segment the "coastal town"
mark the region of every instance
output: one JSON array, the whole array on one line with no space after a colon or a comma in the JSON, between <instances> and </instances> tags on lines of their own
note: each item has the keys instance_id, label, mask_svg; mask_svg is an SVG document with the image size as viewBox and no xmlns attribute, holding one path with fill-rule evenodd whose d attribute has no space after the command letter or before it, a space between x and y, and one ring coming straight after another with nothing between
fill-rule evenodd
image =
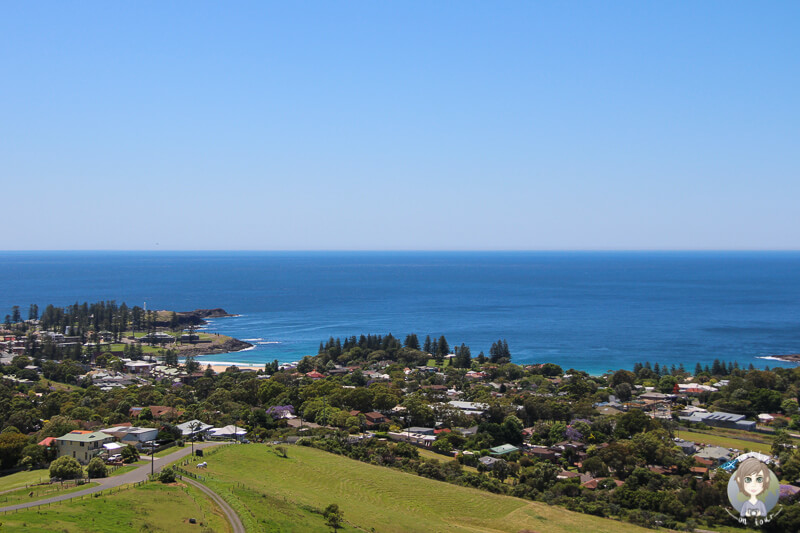
<instances>
[{"instance_id":1,"label":"coastal town","mask_svg":"<svg viewBox=\"0 0 800 533\"><path fill-rule=\"evenodd\" d=\"M450 347L444 336L423 341L411 333L402 342L391 335L366 335L322 342L318 353L293 363L268 363L262 368L203 368L192 356L199 344L213 345L217 336L179 323L158 325L155 312L134 331L129 319L120 321L120 307L106 302L106 322L117 325L96 332L89 326L101 304L68 312L70 326L35 317L8 323L1 333L2 469L6 473L52 467L64 458L76 461L75 478L102 471L97 464L116 469L146 456L209 441L293 444L311 447L454 484L565 506L570 510L627 521L647 527L691 528L724 524L727 481L739 462L752 456L772 466L781 477L780 498L786 505L800 499L800 413L798 409L799 369L758 370L720 362L688 372L682 367L645 364L596 376L550 363L519 365L512 363L508 344L500 340L474 358L466 345ZM798 518L789 505L776 525ZM194 350L180 361L177 356L184 345Z\"/></svg>"}]
</instances>

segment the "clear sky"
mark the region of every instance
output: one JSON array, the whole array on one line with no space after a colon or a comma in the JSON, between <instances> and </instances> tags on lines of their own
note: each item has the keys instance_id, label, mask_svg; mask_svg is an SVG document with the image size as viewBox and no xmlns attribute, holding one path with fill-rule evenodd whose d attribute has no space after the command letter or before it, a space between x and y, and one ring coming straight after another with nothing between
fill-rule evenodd
<instances>
[{"instance_id":1,"label":"clear sky","mask_svg":"<svg viewBox=\"0 0 800 533\"><path fill-rule=\"evenodd\" d=\"M3 222L0 249L353 249L443 250L544 249L800 249L800 2L649 2L623 2L63 2L4 2L0 4L0 176Z\"/></svg>"}]
</instances>

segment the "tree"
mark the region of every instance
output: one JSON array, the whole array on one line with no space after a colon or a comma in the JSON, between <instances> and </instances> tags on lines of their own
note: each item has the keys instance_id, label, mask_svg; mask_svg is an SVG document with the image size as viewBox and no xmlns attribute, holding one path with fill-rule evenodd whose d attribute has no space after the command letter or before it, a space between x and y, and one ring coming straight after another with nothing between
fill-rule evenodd
<instances>
[{"instance_id":1,"label":"tree","mask_svg":"<svg viewBox=\"0 0 800 533\"><path fill-rule=\"evenodd\" d=\"M107 469L105 463L99 457L95 457L88 463L87 468L87 476L90 478L103 478L107 476Z\"/></svg>"},{"instance_id":2,"label":"tree","mask_svg":"<svg viewBox=\"0 0 800 533\"><path fill-rule=\"evenodd\" d=\"M134 462L139 459L139 453L135 446L129 444L121 450L121 455L124 463L129 464Z\"/></svg>"},{"instance_id":3,"label":"tree","mask_svg":"<svg viewBox=\"0 0 800 533\"><path fill-rule=\"evenodd\" d=\"M197 372L200 367L200 363L195 360L194 356L190 355L187 355L184 362L184 367L187 372L192 373Z\"/></svg>"},{"instance_id":4,"label":"tree","mask_svg":"<svg viewBox=\"0 0 800 533\"><path fill-rule=\"evenodd\" d=\"M30 320L37 320L39 314L38 309L38 305L36 304L31 304L29 309L28 318Z\"/></svg>"},{"instance_id":5,"label":"tree","mask_svg":"<svg viewBox=\"0 0 800 533\"><path fill-rule=\"evenodd\" d=\"M81 465L75 458L65 456L59 458L52 462L49 471L51 478L55 478L63 480L68 479L76 479L82 477L83 473Z\"/></svg>"},{"instance_id":6,"label":"tree","mask_svg":"<svg viewBox=\"0 0 800 533\"><path fill-rule=\"evenodd\" d=\"M343 513L339 508L338 504L333 503L328 505L323 512L323 515L326 520L326 524L334 530L340 528L343 520Z\"/></svg>"},{"instance_id":7,"label":"tree","mask_svg":"<svg viewBox=\"0 0 800 533\"><path fill-rule=\"evenodd\" d=\"M404 346L416 350L420 350L420 344L418 338L416 334L410 334L405 337Z\"/></svg>"},{"instance_id":8,"label":"tree","mask_svg":"<svg viewBox=\"0 0 800 533\"><path fill-rule=\"evenodd\" d=\"M21 320L21 315L19 306L13 306L12 309L12 315L11 319L14 324L19 323Z\"/></svg>"},{"instance_id":9,"label":"tree","mask_svg":"<svg viewBox=\"0 0 800 533\"><path fill-rule=\"evenodd\" d=\"M28 439L25 435L21 434L17 428L9 426L0 433L0 468L4 469L13 467L22 458L21 453L28 443Z\"/></svg>"}]
</instances>

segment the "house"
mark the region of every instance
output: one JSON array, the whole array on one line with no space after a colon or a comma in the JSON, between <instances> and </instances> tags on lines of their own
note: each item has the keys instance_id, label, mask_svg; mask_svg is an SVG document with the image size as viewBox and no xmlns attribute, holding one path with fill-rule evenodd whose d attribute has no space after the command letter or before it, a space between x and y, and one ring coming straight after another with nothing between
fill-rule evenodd
<instances>
[{"instance_id":1,"label":"house","mask_svg":"<svg viewBox=\"0 0 800 533\"><path fill-rule=\"evenodd\" d=\"M411 427L407 429L407 432L412 433L417 433L415 434L434 436L435 432L434 428L420 427Z\"/></svg>"},{"instance_id":2,"label":"house","mask_svg":"<svg viewBox=\"0 0 800 533\"><path fill-rule=\"evenodd\" d=\"M730 459L731 452L726 448L715 446L707 446L695 455L695 457L712 461L718 465L725 463Z\"/></svg>"},{"instance_id":3,"label":"house","mask_svg":"<svg viewBox=\"0 0 800 533\"><path fill-rule=\"evenodd\" d=\"M477 459L487 470L492 470L497 462L501 461L502 459L494 457L487 456Z\"/></svg>"},{"instance_id":4,"label":"house","mask_svg":"<svg viewBox=\"0 0 800 533\"><path fill-rule=\"evenodd\" d=\"M500 446L494 447L489 450L490 454L494 456L499 456L504 455L518 451L520 449L510 444L505 444Z\"/></svg>"},{"instance_id":5,"label":"house","mask_svg":"<svg viewBox=\"0 0 800 533\"><path fill-rule=\"evenodd\" d=\"M689 441L681 440L683 439L679 439L675 441L675 445L683 451L687 455L691 455L697 452L696 447L694 443Z\"/></svg>"},{"instance_id":6,"label":"house","mask_svg":"<svg viewBox=\"0 0 800 533\"><path fill-rule=\"evenodd\" d=\"M156 440L158 433L158 428L147 428L132 426L119 426L101 430L101 432L117 438L121 443L133 445L138 449L142 448L143 443L150 441Z\"/></svg>"},{"instance_id":7,"label":"house","mask_svg":"<svg viewBox=\"0 0 800 533\"><path fill-rule=\"evenodd\" d=\"M138 375L149 376L152 370L156 365L155 363L151 363L143 361L129 361L124 364L124 368L127 373Z\"/></svg>"},{"instance_id":8,"label":"house","mask_svg":"<svg viewBox=\"0 0 800 533\"><path fill-rule=\"evenodd\" d=\"M526 453L533 456L543 459L552 461L557 459L559 455L555 451L543 446L533 446L526 449Z\"/></svg>"},{"instance_id":9,"label":"house","mask_svg":"<svg viewBox=\"0 0 800 533\"><path fill-rule=\"evenodd\" d=\"M37 443L39 446L50 447L56 445L56 440L58 440L54 437L48 437Z\"/></svg>"},{"instance_id":10,"label":"house","mask_svg":"<svg viewBox=\"0 0 800 533\"><path fill-rule=\"evenodd\" d=\"M212 425L203 423L196 419L177 425L176 427L181 430L182 435L187 438L196 438L204 434L213 427Z\"/></svg>"},{"instance_id":11,"label":"house","mask_svg":"<svg viewBox=\"0 0 800 533\"><path fill-rule=\"evenodd\" d=\"M382 414L377 412L370 412L364 414L365 418L365 422L367 427L371 427L376 425L388 423L391 421Z\"/></svg>"},{"instance_id":12,"label":"house","mask_svg":"<svg viewBox=\"0 0 800 533\"><path fill-rule=\"evenodd\" d=\"M82 464L86 464L94 457L104 451L103 445L114 441L115 437L102 432L76 432L68 433L56 439L56 443L58 450L58 457L62 457L66 456L75 458Z\"/></svg>"},{"instance_id":13,"label":"house","mask_svg":"<svg viewBox=\"0 0 800 533\"><path fill-rule=\"evenodd\" d=\"M312 371L307 373L306 372L305 376L313 380L317 380L321 379L325 377L324 375L316 371Z\"/></svg>"},{"instance_id":14,"label":"house","mask_svg":"<svg viewBox=\"0 0 800 533\"><path fill-rule=\"evenodd\" d=\"M229 425L221 428L213 428L209 429L207 434L209 438L218 440L227 439L237 439L248 432L244 429L233 425Z\"/></svg>"},{"instance_id":15,"label":"house","mask_svg":"<svg viewBox=\"0 0 800 533\"><path fill-rule=\"evenodd\" d=\"M706 413L696 412L689 416L682 416L678 418L684 421L696 423L702 423L709 426L747 430L748 431L754 431L756 427L756 422L745 420L746 415L735 414L717 411L717 412Z\"/></svg>"},{"instance_id":16,"label":"house","mask_svg":"<svg viewBox=\"0 0 800 533\"><path fill-rule=\"evenodd\" d=\"M611 479L616 485L618 487L625 483L616 479L610 478L594 478L583 483L582 482L582 486L588 489L593 490L597 489L600 482L607 479Z\"/></svg>"},{"instance_id":17,"label":"house","mask_svg":"<svg viewBox=\"0 0 800 533\"><path fill-rule=\"evenodd\" d=\"M153 332L136 339L138 341L142 343L157 343L162 344L171 343L175 342L175 337L166 333L160 332Z\"/></svg>"},{"instance_id":18,"label":"house","mask_svg":"<svg viewBox=\"0 0 800 533\"><path fill-rule=\"evenodd\" d=\"M488 404L476 402L460 401L453 400L448 402L448 405L460 410L466 414L482 415L485 410L489 408Z\"/></svg>"},{"instance_id":19,"label":"house","mask_svg":"<svg viewBox=\"0 0 800 533\"><path fill-rule=\"evenodd\" d=\"M763 414L759 414L757 418L759 423L765 425L771 425L775 419L775 417L771 415L766 413L761 413Z\"/></svg>"}]
</instances>

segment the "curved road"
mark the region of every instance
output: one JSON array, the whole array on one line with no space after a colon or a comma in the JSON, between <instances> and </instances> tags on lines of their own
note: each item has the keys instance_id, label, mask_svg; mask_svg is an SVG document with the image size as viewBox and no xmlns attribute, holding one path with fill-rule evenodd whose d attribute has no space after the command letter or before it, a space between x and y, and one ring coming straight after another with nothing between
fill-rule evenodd
<instances>
[{"instance_id":1,"label":"curved road","mask_svg":"<svg viewBox=\"0 0 800 533\"><path fill-rule=\"evenodd\" d=\"M186 476L182 476L181 480L198 488L210 497L223 511L232 527L233 533L247 533L238 515L232 507L223 499L209 488L202 484Z\"/></svg>"},{"instance_id":2,"label":"curved road","mask_svg":"<svg viewBox=\"0 0 800 533\"><path fill-rule=\"evenodd\" d=\"M80 497L123 485L143 481L147 479L151 471L151 464L147 463L127 473L116 476L92 480L100 485L83 490L62 495L0 508L0 512L17 510L39 506ZM154 459L154 471L159 472L163 467L172 462L191 454L191 447L187 446L178 451L163 457ZM194 448L200 449L221 444L220 442L208 442L204 443L195 443ZM143 456L142 459L149 460L149 456Z\"/></svg>"}]
</instances>

